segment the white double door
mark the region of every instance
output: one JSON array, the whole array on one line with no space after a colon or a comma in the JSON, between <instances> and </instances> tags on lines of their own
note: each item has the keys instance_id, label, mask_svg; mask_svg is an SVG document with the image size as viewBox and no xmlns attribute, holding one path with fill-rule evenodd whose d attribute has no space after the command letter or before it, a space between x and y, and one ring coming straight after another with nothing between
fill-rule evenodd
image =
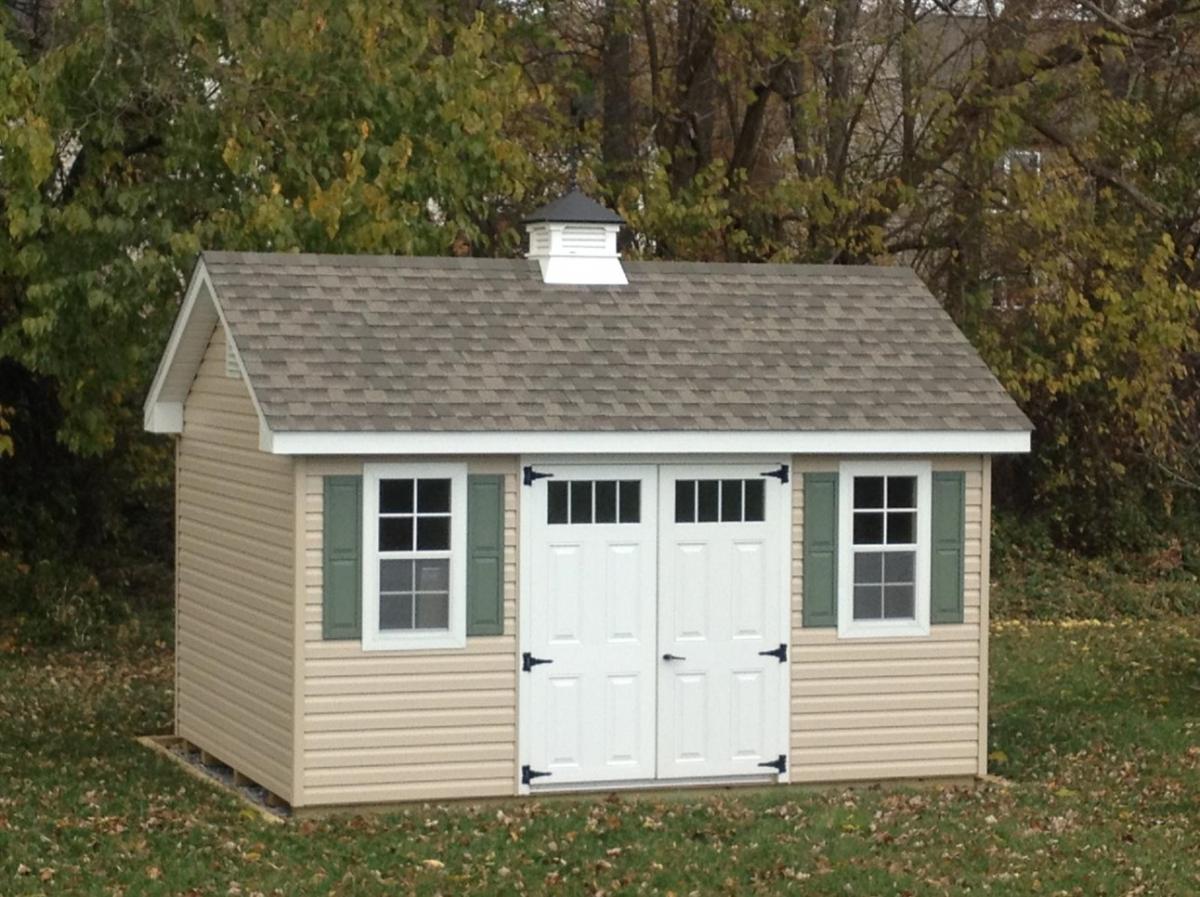
<instances>
[{"instance_id":1,"label":"white double door","mask_svg":"<svg viewBox=\"0 0 1200 897\"><path fill-rule=\"evenodd\" d=\"M522 761L530 784L549 787L581 783L762 775L776 771L765 764L786 753L787 724L784 702L787 593L787 485L764 473L777 465L563 465L534 466L537 477L524 491L526 595L522 683Z\"/></svg>"}]
</instances>

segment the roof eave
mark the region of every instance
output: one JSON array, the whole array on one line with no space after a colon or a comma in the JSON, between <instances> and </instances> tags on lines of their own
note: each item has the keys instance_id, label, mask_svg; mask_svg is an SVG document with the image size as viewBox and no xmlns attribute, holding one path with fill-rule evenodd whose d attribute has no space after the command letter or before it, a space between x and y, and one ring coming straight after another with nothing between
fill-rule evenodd
<instances>
[{"instance_id":1,"label":"roof eave","mask_svg":"<svg viewBox=\"0 0 1200 897\"><path fill-rule=\"evenodd\" d=\"M643 455L782 454L883 456L920 455L1022 454L1030 452L1030 430L1002 430L874 431L612 431L586 432L550 431L403 432L366 431L265 431L263 450L279 455L467 455L490 454L597 455Z\"/></svg>"}]
</instances>

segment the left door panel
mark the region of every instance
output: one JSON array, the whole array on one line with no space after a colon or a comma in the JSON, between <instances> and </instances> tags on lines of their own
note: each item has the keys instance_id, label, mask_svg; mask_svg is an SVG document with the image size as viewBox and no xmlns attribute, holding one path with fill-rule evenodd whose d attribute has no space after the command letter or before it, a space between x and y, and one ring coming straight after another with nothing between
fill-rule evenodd
<instances>
[{"instance_id":1,"label":"left door panel","mask_svg":"<svg viewBox=\"0 0 1200 897\"><path fill-rule=\"evenodd\" d=\"M528 709L525 757L532 770L550 774L535 780L535 784L550 786L579 783L649 779L655 776L657 474L654 466L612 465L538 465L537 471L548 475L526 487L529 548L529 632L522 649L541 663L521 675Z\"/></svg>"}]
</instances>

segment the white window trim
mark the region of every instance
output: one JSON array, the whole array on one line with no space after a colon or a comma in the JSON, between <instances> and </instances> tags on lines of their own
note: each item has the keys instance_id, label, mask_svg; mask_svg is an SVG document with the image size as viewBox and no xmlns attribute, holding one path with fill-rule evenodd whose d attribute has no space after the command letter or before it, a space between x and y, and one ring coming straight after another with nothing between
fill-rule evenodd
<instances>
[{"instance_id":1,"label":"white window trim","mask_svg":"<svg viewBox=\"0 0 1200 897\"><path fill-rule=\"evenodd\" d=\"M931 488L932 466L929 461L844 461L839 466L838 525L838 638L879 638L928 636L930 632L930 558L932 531L931 508ZM857 476L915 476L917 480L917 541L915 567L914 619L857 621L853 617L853 479Z\"/></svg>"},{"instance_id":2,"label":"white window trim","mask_svg":"<svg viewBox=\"0 0 1200 897\"><path fill-rule=\"evenodd\" d=\"M381 463L363 465L363 504L362 647L366 651L409 650L430 650L466 647L467 466L462 463ZM449 631L379 631L379 601L378 500L380 479L418 479L439 478L451 480L449 594Z\"/></svg>"}]
</instances>

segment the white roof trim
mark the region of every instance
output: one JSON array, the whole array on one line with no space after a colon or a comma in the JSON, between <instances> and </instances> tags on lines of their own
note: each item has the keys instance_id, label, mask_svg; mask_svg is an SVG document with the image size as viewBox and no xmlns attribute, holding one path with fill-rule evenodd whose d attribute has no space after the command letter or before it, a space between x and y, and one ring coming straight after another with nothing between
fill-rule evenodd
<instances>
[{"instance_id":1,"label":"white roof trim","mask_svg":"<svg viewBox=\"0 0 1200 897\"><path fill-rule=\"evenodd\" d=\"M263 450L277 455L406 455L551 454L557 455L642 454L700 455L718 453L747 454L902 455L1028 453L1031 447L1029 431L918 431L666 432L493 432L264 432Z\"/></svg>"},{"instance_id":2,"label":"white roof trim","mask_svg":"<svg viewBox=\"0 0 1200 897\"><path fill-rule=\"evenodd\" d=\"M144 405L144 427L148 432L178 434L182 432L184 403L209 342L214 328L219 324L223 329L259 420L260 446L265 452L270 450L270 432L260 405L252 387L239 351L221 307L204 262L199 259Z\"/></svg>"}]
</instances>

